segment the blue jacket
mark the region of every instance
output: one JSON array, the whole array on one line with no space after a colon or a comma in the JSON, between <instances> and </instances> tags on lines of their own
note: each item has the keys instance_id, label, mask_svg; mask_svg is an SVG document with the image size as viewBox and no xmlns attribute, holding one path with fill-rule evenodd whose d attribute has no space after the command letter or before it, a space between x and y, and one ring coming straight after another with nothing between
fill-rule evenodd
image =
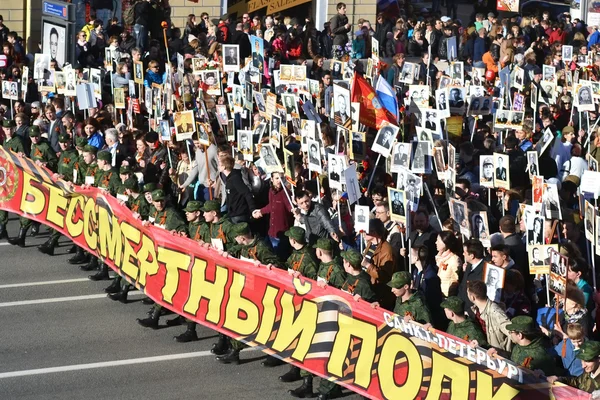
<instances>
[{"instance_id":1,"label":"blue jacket","mask_svg":"<svg viewBox=\"0 0 600 400\"><path fill-rule=\"evenodd\" d=\"M88 145L93 146L100 150L104 147L105 144L103 136L100 132L95 132L88 140Z\"/></svg>"},{"instance_id":2,"label":"blue jacket","mask_svg":"<svg viewBox=\"0 0 600 400\"><path fill-rule=\"evenodd\" d=\"M600 42L600 31L596 30L592 33L592 34L588 36L588 42L587 46L588 50L590 50L592 46Z\"/></svg>"},{"instance_id":3,"label":"blue jacket","mask_svg":"<svg viewBox=\"0 0 600 400\"><path fill-rule=\"evenodd\" d=\"M576 358L579 350L575 350L571 339L567 339L559 342L550 352L555 354L562 359L563 366L568 372L568 376L576 377L584 373L584 371L580 360ZM564 351L564 358L563 355L563 349Z\"/></svg>"},{"instance_id":4,"label":"blue jacket","mask_svg":"<svg viewBox=\"0 0 600 400\"><path fill-rule=\"evenodd\" d=\"M162 84L163 82L163 75L158 73L156 73L150 70L148 70L145 75L144 84L145 87L152 87L152 83Z\"/></svg>"},{"instance_id":5,"label":"blue jacket","mask_svg":"<svg viewBox=\"0 0 600 400\"><path fill-rule=\"evenodd\" d=\"M486 47L486 39L479 37L477 37L474 42L473 58L473 62L475 62L482 61L482 57L486 52L487 51Z\"/></svg>"}]
</instances>

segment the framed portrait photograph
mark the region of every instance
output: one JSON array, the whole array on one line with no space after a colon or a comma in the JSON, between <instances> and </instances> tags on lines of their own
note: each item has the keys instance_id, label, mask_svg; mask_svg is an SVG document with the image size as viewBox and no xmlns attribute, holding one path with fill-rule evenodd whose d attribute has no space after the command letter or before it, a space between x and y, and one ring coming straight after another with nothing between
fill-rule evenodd
<instances>
[{"instance_id":1,"label":"framed portrait photograph","mask_svg":"<svg viewBox=\"0 0 600 400\"><path fill-rule=\"evenodd\" d=\"M542 215L544 215L546 219L553 219L562 220L562 211L560 205L560 199L558 191L557 185L553 183L543 183L542 208Z\"/></svg>"},{"instance_id":2,"label":"framed portrait photograph","mask_svg":"<svg viewBox=\"0 0 600 400\"><path fill-rule=\"evenodd\" d=\"M202 71L201 76L203 82L206 86L206 93L210 95L216 96L220 96L222 92L221 87L220 72L217 70L210 70L208 71Z\"/></svg>"},{"instance_id":3,"label":"framed portrait photograph","mask_svg":"<svg viewBox=\"0 0 600 400\"><path fill-rule=\"evenodd\" d=\"M334 99L333 103L334 107L334 123L339 126L343 127L346 129L351 129L353 122L350 115L351 108L350 95L350 91L340 85L334 84L333 87L333 95Z\"/></svg>"},{"instance_id":4,"label":"framed portrait photograph","mask_svg":"<svg viewBox=\"0 0 600 400\"><path fill-rule=\"evenodd\" d=\"M396 173L400 172L401 168L408 170L410 166L410 161L411 147L410 143L398 142L393 145L393 154L390 172Z\"/></svg>"},{"instance_id":5,"label":"framed portrait photograph","mask_svg":"<svg viewBox=\"0 0 600 400\"><path fill-rule=\"evenodd\" d=\"M354 227L356 232L369 232L369 227L370 211L368 206L357 205L355 206L354 221Z\"/></svg>"},{"instance_id":6,"label":"framed portrait photograph","mask_svg":"<svg viewBox=\"0 0 600 400\"><path fill-rule=\"evenodd\" d=\"M431 153L432 143L429 141L413 141L412 146L413 154L411 166L411 171L418 174L426 174L431 173Z\"/></svg>"},{"instance_id":7,"label":"framed portrait photograph","mask_svg":"<svg viewBox=\"0 0 600 400\"><path fill-rule=\"evenodd\" d=\"M445 89L440 89L436 90L435 94L436 102L435 102L438 113L439 118L446 118L450 117L450 112L449 93L448 88L443 88Z\"/></svg>"},{"instance_id":8,"label":"framed portrait photograph","mask_svg":"<svg viewBox=\"0 0 600 400\"><path fill-rule=\"evenodd\" d=\"M527 232L527 242L528 246L539 245L544 244L544 217L536 213L528 213L524 215L526 217L525 221Z\"/></svg>"},{"instance_id":9,"label":"framed portrait photograph","mask_svg":"<svg viewBox=\"0 0 600 400\"><path fill-rule=\"evenodd\" d=\"M449 206L450 214L453 219L459 227L461 234L470 237L471 233L470 227L470 223L468 219L468 210L467 205L465 202L458 200L454 198L450 198L449 202Z\"/></svg>"},{"instance_id":10,"label":"framed portrait photograph","mask_svg":"<svg viewBox=\"0 0 600 400\"><path fill-rule=\"evenodd\" d=\"M481 211L479 212L471 212L470 215L471 222L472 238L480 240L484 247L489 248L491 245L490 240L490 236L488 219L486 211Z\"/></svg>"},{"instance_id":11,"label":"framed portrait photograph","mask_svg":"<svg viewBox=\"0 0 600 400\"><path fill-rule=\"evenodd\" d=\"M321 154L319 141L311 139L307 139L307 145L308 149L307 153L308 157L308 166L310 172L314 171L322 174Z\"/></svg>"},{"instance_id":12,"label":"framed portrait photograph","mask_svg":"<svg viewBox=\"0 0 600 400\"><path fill-rule=\"evenodd\" d=\"M345 161L343 157L334 155L330 153L327 153L328 159L328 173L330 185L331 188L339 190L342 190L342 182L343 172L345 168Z\"/></svg>"},{"instance_id":13,"label":"framed portrait photograph","mask_svg":"<svg viewBox=\"0 0 600 400\"><path fill-rule=\"evenodd\" d=\"M133 61L133 69L134 81L136 84L140 84L143 85L144 83L144 76L143 65L142 61Z\"/></svg>"},{"instance_id":14,"label":"framed portrait photograph","mask_svg":"<svg viewBox=\"0 0 600 400\"><path fill-rule=\"evenodd\" d=\"M352 138L351 155L353 159L357 160L361 160L365 157L366 153L366 133L364 132L353 131L351 134Z\"/></svg>"},{"instance_id":15,"label":"framed portrait photograph","mask_svg":"<svg viewBox=\"0 0 600 400\"><path fill-rule=\"evenodd\" d=\"M43 33L42 38L42 53L49 56L50 60L56 60L58 67L62 68L67 61L67 45L66 36L67 30L65 26L59 25L45 19L42 23L42 29Z\"/></svg>"},{"instance_id":16,"label":"framed portrait photograph","mask_svg":"<svg viewBox=\"0 0 600 400\"><path fill-rule=\"evenodd\" d=\"M494 183L496 188L510 189L509 163L509 159L508 155L501 153L494 153L493 156L494 160L495 176Z\"/></svg>"},{"instance_id":17,"label":"framed portrait photograph","mask_svg":"<svg viewBox=\"0 0 600 400\"><path fill-rule=\"evenodd\" d=\"M283 173L284 171L276 155L274 148L268 143L264 143L260 145L260 156L264 163L267 173L279 172Z\"/></svg>"},{"instance_id":18,"label":"framed portrait photograph","mask_svg":"<svg viewBox=\"0 0 600 400\"><path fill-rule=\"evenodd\" d=\"M394 142L397 134L399 130L399 127L387 123L382 125L378 132L376 136L371 150L380 154L386 158L389 157Z\"/></svg>"},{"instance_id":19,"label":"framed portrait photograph","mask_svg":"<svg viewBox=\"0 0 600 400\"><path fill-rule=\"evenodd\" d=\"M594 243L594 226L596 218L596 210L593 204L586 199L584 203L584 213L585 229L585 233L586 239L593 243Z\"/></svg>"},{"instance_id":20,"label":"framed portrait photograph","mask_svg":"<svg viewBox=\"0 0 600 400\"><path fill-rule=\"evenodd\" d=\"M499 302L501 298L502 291L504 284L506 271L502 268L498 267L490 263L485 263L483 274L483 281L485 282L487 290L487 295L488 299L494 302Z\"/></svg>"},{"instance_id":21,"label":"framed portrait photograph","mask_svg":"<svg viewBox=\"0 0 600 400\"><path fill-rule=\"evenodd\" d=\"M223 44L222 46L224 58L223 56L223 72L239 72L240 67L239 46L238 44Z\"/></svg>"},{"instance_id":22,"label":"framed portrait photograph","mask_svg":"<svg viewBox=\"0 0 600 400\"><path fill-rule=\"evenodd\" d=\"M566 292L566 285L568 266L568 257L564 256L554 249L551 249L550 254L550 267L549 286L549 290L561 296L565 296Z\"/></svg>"},{"instance_id":23,"label":"framed portrait photograph","mask_svg":"<svg viewBox=\"0 0 600 400\"><path fill-rule=\"evenodd\" d=\"M405 195L404 191L388 187L388 198L390 214L391 220L402 223L406 223L406 202Z\"/></svg>"},{"instance_id":24,"label":"framed portrait photograph","mask_svg":"<svg viewBox=\"0 0 600 400\"><path fill-rule=\"evenodd\" d=\"M176 137L177 141L187 140L192 138L192 136L195 131L195 119L193 111L188 111L176 112L174 115L174 123L176 130Z\"/></svg>"}]
</instances>

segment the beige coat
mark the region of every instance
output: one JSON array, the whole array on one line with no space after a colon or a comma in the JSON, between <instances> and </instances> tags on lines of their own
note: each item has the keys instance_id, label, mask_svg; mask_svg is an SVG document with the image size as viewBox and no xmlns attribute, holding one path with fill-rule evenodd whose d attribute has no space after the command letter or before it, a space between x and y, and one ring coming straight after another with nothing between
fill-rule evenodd
<instances>
[{"instance_id":1,"label":"beige coat","mask_svg":"<svg viewBox=\"0 0 600 400\"><path fill-rule=\"evenodd\" d=\"M510 321L505 312L501 309L499 305L487 299L487 304L479 317L485 322L486 334L489 345L495 348L509 352L511 351L512 343L510 339L510 333L506 328ZM472 310L476 315L477 311L477 306L472 306Z\"/></svg>"},{"instance_id":2,"label":"beige coat","mask_svg":"<svg viewBox=\"0 0 600 400\"><path fill-rule=\"evenodd\" d=\"M441 289L443 294L447 297L451 295L455 295L456 293L459 282L458 272L460 267L460 258L449 250L447 250L442 253L435 256L436 264L438 268L438 275L441 281Z\"/></svg>"}]
</instances>

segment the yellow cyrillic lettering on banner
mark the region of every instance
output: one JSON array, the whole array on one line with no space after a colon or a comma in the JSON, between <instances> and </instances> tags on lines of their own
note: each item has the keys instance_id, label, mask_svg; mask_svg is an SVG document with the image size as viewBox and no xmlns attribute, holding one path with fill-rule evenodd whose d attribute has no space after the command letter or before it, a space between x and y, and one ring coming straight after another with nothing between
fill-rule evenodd
<instances>
[{"instance_id":1,"label":"yellow cyrillic lettering on banner","mask_svg":"<svg viewBox=\"0 0 600 400\"><path fill-rule=\"evenodd\" d=\"M504 383L503 382L494 394L493 390L493 380L491 376L481 371L477 371L477 379L476 400L511 400L519 394L519 390L512 387Z\"/></svg>"},{"instance_id":2,"label":"yellow cyrillic lettering on banner","mask_svg":"<svg viewBox=\"0 0 600 400\"><path fill-rule=\"evenodd\" d=\"M293 284L296 291L299 295L303 296L307 294L312 289L312 285L309 280L305 280L303 284L300 278L294 278L293 280Z\"/></svg>"},{"instance_id":3,"label":"yellow cyrillic lettering on banner","mask_svg":"<svg viewBox=\"0 0 600 400\"><path fill-rule=\"evenodd\" d=\"M72 238L77 238L82 234L84 227L84 221L80 219L79 221L73 223L73 218L78 208L81 210L82 216L85 203L85 196L75 196L70 199L67 212L65 219L66 219L65 223L67 231Z\"/></svg>"},{"instance_id":4,"label":"yellow cyrillic lettering on banner","mask_svg":"<svg viewBox=\"0 0 600 400\"><path fill-rule=\"evenodd\" d=\"M102 207L99 207L98 214L98 225L99 249L101 256L113 261L118 267L121 263L122 249L122 236L120 226L118 220L115 216L111 216L106 208ZM112 228L111 225L111 219L112 221Z\"/></svg>"},{"instance_id":5,"label":"yellow cyrillic lettering on banner","mask_svg":"<svg viewBox=\"0 0 600 400\"><path fill-rule=\"evenodd\" d=\"M223 327L241 335L247 336L255 332L259 324L259 318L258 307L251 301L242 296L242 292L245 283L246 277L239 273L234 271L229 292L229 299L227 303L224 323ZM240 317L240 312L245 313L245 318Z\"/></svg>"},{"instance_id":6,"label":"yellow cyrillic lettering on banner","mask_svg":"<svg viewBox=\"0 0 600 400\"><path fill-rule=\"evenodd\" d=\"M136 245L139 244L141 232L133 226L125 222L121 223L121 231L124 237L123 246L123 253L121 271L134 280L138 278L139 269L137 265L137 256L133 249L131 243Z\"/></svg>"},{"instance_id":7,"label":"yellow cyrillic lettering on banner","mask_svg":"<svg viewBox=\"0 0 600 400\"><path fill-rule=\"evenodd\" d=\"M155 245L151 238L144 234L142 237L142 244L140 249L138 252L138 259L140 268L139 279L139 284L145 287L146 283L146 279L148 275L154 275L159 271L159 267L156 254Z\"/></svg>"},{"instance_id":8,"label":"yellow cyrillic lettering on banner","mask_svg":"<svg viewBox=\"0 0 600 400\"><path fill-rule=\"evenodd\" d=\"M316 330L318 312L317 305L313 302L306 300L302 301L300 310L296 316L293 300L294 296L289 293L283 293L281 300L282 313L278 332L272 347L276 351L281 352L287 349L294 340L299 337L297 345L292 354L293 358L299 361L303 361L308 351Z\"/></svg>"},{"instance_id":9,"label":"yellow cyrillic lettering on banner","mask_svg":"<svg viewBox=\"0 0 600 400\"><path fill-rule=\"evenodd\" d=\"M469 390L470 374L468 366L445 357L432 349L432 370L428 393L425 400L438 400L442 392L442 384L447 377L451 382L451 386L450 390L452 394L452 398L468 400L469 396Z\"/></svg>"},{"instance_id":10,"label":"yellow cyrillic lettering on banner","mask_svg":"<svg viewBox=\"0 0 600 400\"><path fill-rule=\"evenodd\" d=\"M267 286L262 300L263 310L259 330L255 339L256 342L265 345L269 339L272 333L273 327L277 313L277 309L275 304L275 300L279 291L278 289L272 286Z\"/></svg>"},{"instance_id":11,"label":"yellow cyrillic lettering on banner","mask_svg":"<svg viewBox=\"0 0 600 400\"><path fill-rule=\"evenodd\" d=\"M23 182L24 186L22 191L22 195L20 205L20 210L26 213L34 215L38 215L42 213L44 209L46 200L43 192L38 188L31 185L32 181L38 182L35 178L23 170ZM28 201L28 197L31 197L32 199Z\"/></svg>"},{"instance_id":12,"label":"yellow cyrillic lettering on banner","mask_svg":"<svg viewBox=\"0 0 600 400\"><path fill-rule=\"evenodd\" d=\"M382 393L385 398L413 399L418 397L423 377L423 367L420 355L417 348L410 339L400 334L392 334L386 338L380 353L380 357L377 370ZM404 354L407 360L407 366L406 368L408 375L403 385L397 385L394 379L394 374L395 364L398 353Z\"/></svg>"},{"instance_id":13,"label":"yellow cyrillic lettering on banner","mask_svg":"<svg viewBox=\"0 0 600 400\"><path fill-rule=\"evenodd\" d=\"M171 305L173 297L177 291L179 282L179 270L188 271L191 258L189 255L176 251L167 248L159 247L158 252L158 261L165 264L166 272L165 283L162 290L163 300Z\"/></svg>"},{"instance_id":14,"label":"yellow cyrillic lettering on banner","mask_svg":"<svg viewBox=\"0 0 600 400\"><path fill-rule=\"evenodd\" d=\"M92 250L97 250L97 219L95 207L96 207L94 199L88 197L84 210L84 235L86 242L87 246Z\"/></svg>"},{"instance_id":15,"label":"yellow cyrillic lettering on banner","mask_svg":"<svg viewBox=\"0 0 600 400\"><path fill-rule=\"evenodd\" d=\"M189 297L183 308L184 311L192 315L196 315L202 298L208 299L207 312L205 318L208 322L218 324L220 320L222 303L225 293L225 288L228 278L228 269L218 265L215 266L215 280L212 282L206 280L207 263L205 259L195 258L191 273ZM201 319L203 317L197 316Z\"/></svg>"},{"instance_id":16,"label":"yellow cyrillic lettering on banner","mask_svg":"<svg viewBox=\"0 0 600 400\"><path fill-rule=\"evenodd\" d=\"M65 211L68 204L68 200L64 197L61 189L54 186L48 185L49 190L49 194L48 207L46 218L48 221L53 223L60 228L64 228L64 216L57 211L60 210Z\"/></svg>"},{"instance_id":17,"label":"yellow cyrillic lettering on banner","mask_svg":"<svg viewBox=\"0 0 600 400\"><path fill-rule=\"evenodd\" d=\"M352 318L343 314L338 315L339 328L327 366L327 372L338 377L343 375L344 364L349 349L352 348L351 344L354 337L362 340L362 344L356 364L354 384L366 389L370 385L371 379L371 371L375 356L377 341L377 329L375 325Z\"/></svg>"}]
</instances>

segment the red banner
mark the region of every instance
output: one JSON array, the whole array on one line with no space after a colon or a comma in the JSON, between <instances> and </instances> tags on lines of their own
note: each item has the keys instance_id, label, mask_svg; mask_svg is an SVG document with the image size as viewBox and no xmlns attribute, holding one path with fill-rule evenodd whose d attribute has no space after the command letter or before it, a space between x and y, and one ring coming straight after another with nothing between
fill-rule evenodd
<instances>
[{"instance_id":1,"label":"red banner","mask_svg":"<svg viewBox=\"0 0 600 400\"><path fill-rule=\"evenodd\" d=\"M397 120L395 116L383 106L378 97L375 90L363 77L356 73L355 74L352 82L351 91L351 102L360 102L359 122L364 125L378 130L381 126L383 121L386 121L393 125L398 125ZM384 79L382 76L380 79Z\"/></svg>"},{"instance_id":2,"label":"red banner","mask_svg":"<svg viewBox=\"0 0 600 400\"><path fill-rule=\"evenodd\" d=\"M319 288L313 280L293 278L285 271L268 269L235 259L224 258L188 239L177 237L158 227L146 227L113 197L99 189L72 189L66 182L53 180L49 171L38 167L30 160L0 149L0 208L25 216L57 229L76 243L99 257L118 273L155 301L177 313L330 380L372 399L450 398L455 399L546 399L552 396L561 399L589 399L590 395L568 387L555 385L550 392L549 385L506 359L488 357L484 349L470 347L463 340L412 322L407 323L397 315L380 309L374 310L364 301L357 302L348 294L333 288Z\"/></svg>"}]
</instances>

